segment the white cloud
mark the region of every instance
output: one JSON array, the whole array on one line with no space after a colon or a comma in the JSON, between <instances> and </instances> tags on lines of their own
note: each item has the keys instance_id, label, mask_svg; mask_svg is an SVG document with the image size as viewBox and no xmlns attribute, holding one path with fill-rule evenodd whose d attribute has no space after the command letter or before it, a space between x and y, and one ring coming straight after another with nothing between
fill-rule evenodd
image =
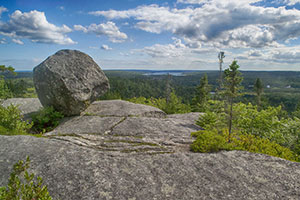
<instances>
[{"instance_id":1,"label":"white cloud","mask_svg":"<svg viewBox=\"0 0 300 200\"><path fill-rule=\"evenodd\" d=\"M286 63L295 64L295 63L299 64L300 62L300 47L281 47L283 48L273 49L270 51L268 56L269 60L274 62L281 63Z\"/></svg>"},{"instance_id":2,"label":"white cloud","mask_svg":"<svg viewBox=\"0 0 300 200\"><path fill-rule=\"evenodd\" d=\"M13 42L20 45L24 45L24 42L18 39L14 39L13 37L12 42Z\"/></svg>"},{"instance_id":3,"label":"white cloud","mask_svg":"<svg viewBox=\"0 0 300 200\"><path fill-rule=\"evenodd\" d=\"M132 9L121 11L112 10L106 11L98 11L90 12L91 15L102 16L112 19L129 18L134 18L136 21L135 27L145 31L158 34L167 31L172 33L178 37L182 37L189 47L198 48L203 45L223 48L228 47L240 48L247 47L253 47L278 46L278 43L300 37L300 10L288 10L284 7L275 8L273 7L262 7L251 5L251 3L260 2L257 0L201 0L188 0L191 2L204 4L202 6L194 8L190 7L180 9L165 7L160 7L157 5L142 6ZM181 0L180 2L189 2Z\"/></svg>"},{"instance_id":4,"label":"white cloud","mask_svg":"<svg viewBox=\"0 0 300 200\"><path fill-rule=\"evenodd\" d=\"M65 7L63 6L59 6L58 8L63 11L65 10Z\"/></svg>"},{"instance_id":5,"label":"white cloud","mask_svg":"<svg viewBox=\"0 0 300 200\"><path fill-rule=\"evenodd\" d=\"M3 12L7 12L8 10L8 9L2 6L0 6L0 19Z\"/></svg>"},{"instance_id":6,"label":"white cloud","mask_svg":"<svg viewBox=\"0 0 300 200\"><path fill-rule=\"evenodd\" d=\"M176 38L173 38L174 41L173 44L162 45L160 44L155 44L155 45L143 48L144 49L135 50L133 51L143 53L152 57L155 58L159 57L164 58L169 58L183 56L184 53L185 55L186 46L182 43L180 39Z\"/></svg>"},{"instance_id":7,"label":"white cloud","mask_svg":"<svg viewBox=\"0 0 300 200\"><path fill-rule=\"evenodd\" d=\"M232 4L230 3L239 4L250 4L260 2L264 0L177 0L177 3L190 4L202 4L213 3L224 4L222 5L227 4Z\"/></svg>"},{"instance_id":8,"label":"white cloud","mask_svg":"<svg viewBox=\"0 0 300 200\"><path fill-rule=\"evenodd\" d=\"M237 56L237 59L243 60L262 61L269 64L270 66L270 63L276 63L295 64L299 64L300 62L300 46L296 46L292 47L284 47L270 48L262 50L251 49L242 53Z\"/></svg>"},{"instance_id":9,"label":"white cloud","mask_svg":"<svg viewBox=\"0 0 300 200\"><path fill-rule=\"evenodd\" d=\"M28 12L23 13L17 9L10 17L9 21L4 23L0 23L0 34L11 37L26 38L34 42L40 43L63 44L74 44L75 42L64 34L68 33L72 31L68 26L64 25L60 27L54 25L48 22L45 16L44 12L40 12L35 10Z\"/></svg>"},{"instance_id":10,"label":"white cloud","mask_svg":"<svg viewBox=\"0 0 300 200\"><path fill-rule=\"evenodd\" d=\"M74 25L74 29L78 31L82 31L85 33L93 33L97 35L97 36L101 36L103 35L108 36L110 41L114 43L118 43L123 42L128 38L126 34L120 31L119 29L114 22L112 22L108 21L110 22L99 24L92 24L87 27L85 27L81 25Z\"/></svg>"},{"instance_id":11,"label":"white cloud","mask_svg":"<svg viewBox=\"0 0 300 200\"><path fill-rule=\"evenodd\" d=\"M111 48L107 45L102 45L101 48L103 50L112 50L112 48Z\"/></svg>"},{"instance_id":12,"label":"white cloud","mask_svg":"<svg viewBox=\"0 0 300 200\"><path fill-rule=\"evenodd\" d=\"M6 44L7 43L5 38L1 38L0 40L0 44Z\"/></svg>"},{"instance_id":13,"label":"white cloud","mask_svg":"<svg viewBox=\"0 0 300 200\"><path fill-rule=\"evenodd\" d=\"M284 0L284 2L291 6L296 5L294 4L300 3L300 0Z\"/></svg>"}]
</instances>

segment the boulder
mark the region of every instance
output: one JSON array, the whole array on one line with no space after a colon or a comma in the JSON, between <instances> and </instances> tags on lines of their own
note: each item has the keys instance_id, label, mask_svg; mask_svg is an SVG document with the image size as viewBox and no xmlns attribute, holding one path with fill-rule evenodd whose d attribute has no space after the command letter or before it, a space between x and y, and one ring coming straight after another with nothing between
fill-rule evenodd
<instances>
[{"instance_id":1,"label":"boulder","mask_svg":"<svg viewBox=\"0 0 300 200\"><path fill-rule=\"evenodd\" d=\"M90 56L79 51L75 50L61 50L48 58L36 67L34 68L33 75L34 84L40 101L44 107L47 106L53 106L56 110L60 111L67 116L78 115L87 108L89 104L96 100L100 96L104 94L109 88L109 83L107 78L103 72Z\"/></svg>"}]
</instances>

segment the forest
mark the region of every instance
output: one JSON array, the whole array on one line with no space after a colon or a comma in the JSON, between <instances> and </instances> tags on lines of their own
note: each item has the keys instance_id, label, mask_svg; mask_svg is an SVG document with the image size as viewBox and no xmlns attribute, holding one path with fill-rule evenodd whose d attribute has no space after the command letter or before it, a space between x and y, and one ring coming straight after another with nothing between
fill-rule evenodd
<instances>
[{"instance_id":1,"label":"forest","mask_svg":"<svg viewBox=\"0 0 300 200\"><path fill-rule=\"evenodd\" d=\"M101 97L101 99L122 99L126 100L140 97L151 98L166 98L167 87L171 87L178 98L180 98L183 104L190 105L197 92L197 87L200 83L200 78L207 74L209 86L212 99L219 85L219 71L173 71L175 70L165 71L135 70L104 70L105 73L109 80L111 88L108 93ZM281 106L283 110L290 114L297 110L300 99L300 72L288 71L241 71L243 79L242 85L243 87L242 91L243 95L235 100L245 103L250 102L255 105L256 97L254 87L255 82L257 78L261 79L263 86L262 103L264 107L273 106ZM3 79L0 82L0 99L16 97L36 97L32 78L33 72L17 72L15 75L8 72L2 72ZM171 76L175 73L180 73L180 76ZM7 91L5 96L1 92ZM160 71L159 75L155 74Z\"/></svg>"}]
</instances>

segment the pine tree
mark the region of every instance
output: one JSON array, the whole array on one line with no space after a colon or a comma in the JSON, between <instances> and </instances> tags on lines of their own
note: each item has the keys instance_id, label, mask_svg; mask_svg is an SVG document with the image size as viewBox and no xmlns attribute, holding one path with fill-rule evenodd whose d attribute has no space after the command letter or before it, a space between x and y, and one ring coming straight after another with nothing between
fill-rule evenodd
<instances>
[{"instance_id":1,"label":"pine tree","mask_svg":"<svg viewBox=\"0 0 300 200\"><path fill-rule=\"evenodd\" d=\"M256 93L257 97L257 104L258 108L260 108L261 102L261 96L263 92L263 84L260 78L257 78L254 85L254 89Z\"/></svg>"},{"instance_id":2,"label":"pine tree","mask_svg":"<svg viewBox=\"0 0 300 200\"><path fill-rule=\"evenodd\" d=\"M196 94L194 98L192 100L192 111L195 112L205 112L207 109L207 102L209 99L210 98L209 93L211 88L208 82L207 74L203 74L205 75L200 79L200 83L197 87L196 90Z\"/></svg>"},{"instance_id":3,"label":"pine tree","mask_svg":"<svg viewBox=\"0 0 300 200\"><path fill-rule=\"evenodd\" d=\"M229 106L229 116L228 121L229 137L229 141L227 142L230 142L230 137L232 130L233 110L233 100L239 95L239 91L242 89L241 84L241 83L243 79L241 75L241 72L239 71L238 70L240 66L238 65L236 60L234 60L230 66L229 67L229 68L224 71L225 77L224 83L225 91L225 95L227 98Z\"/></svg>"},{"instance_id":4,"label":"pine tree","mask_svg":"<svg viewBox=\"0 0 300 200\"><path fill-rule=\"evenodd\" d=\"M172 77L172 76L169 72L167 77L166 84L166 88L165 93L166 103L169 104L170 102L171 95L172 89L171 85L170 84Z\"/></svg>"}]
</instances>

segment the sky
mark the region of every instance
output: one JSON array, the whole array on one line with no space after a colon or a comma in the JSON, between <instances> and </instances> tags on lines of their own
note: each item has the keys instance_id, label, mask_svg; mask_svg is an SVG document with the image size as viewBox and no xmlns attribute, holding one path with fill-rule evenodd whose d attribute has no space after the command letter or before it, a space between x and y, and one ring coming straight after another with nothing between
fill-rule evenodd
<instances>
[{"instance_id":1,"label":"sky","mask_svg":"<svg viewBox=\"0 0 300 200\"><path fill-rule=\"evenodd\" d=\"M148 0L24 0L0 0L0 65L12 66L18 71L31 70L49 56L62 49L75 49L90 55L102 69L136 69L159 70L219 70L218 52L223 51L225 55L223 68L227 68L233 60L237 60L241 70L254 70L267 71L271 70L300 71L300 0Z\"/></svg>"}]
</instances>

